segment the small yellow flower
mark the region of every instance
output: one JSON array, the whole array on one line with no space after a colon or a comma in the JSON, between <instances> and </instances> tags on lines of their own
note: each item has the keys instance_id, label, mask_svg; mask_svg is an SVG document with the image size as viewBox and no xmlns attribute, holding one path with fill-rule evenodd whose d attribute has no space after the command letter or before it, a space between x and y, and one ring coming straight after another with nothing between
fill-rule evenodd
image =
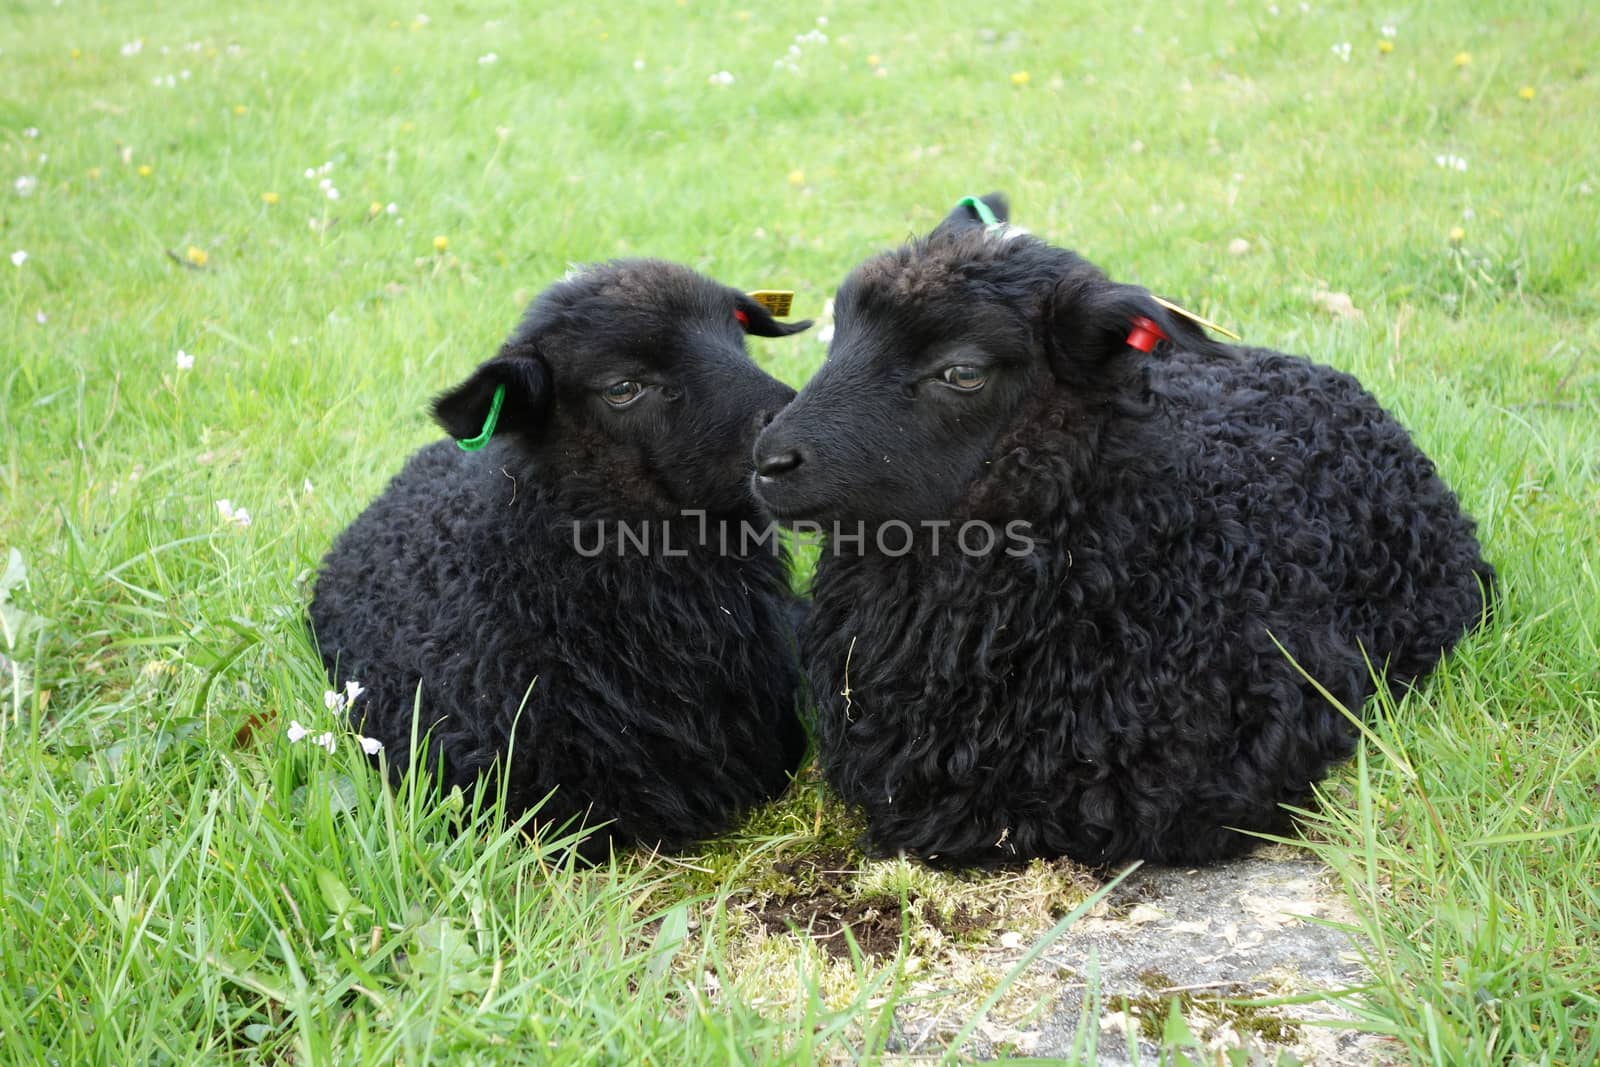
<instances>
[{"instance_id":1,"label":"small yellow flower","mask_svg":"<svg viewBox=\"0 0 1600 1067\"><path fill-rule=\"evenodd\" d=\"M876 67L881 64L881 57L876 54L871 54L866 57L866 61L869 66Z\"/></svg>"},{"instance_id":2,"label":"small yellow flower","mask_svg":"<svg viewBox=\"0 0 1600 1067\"><path fill-rule=\"evenodd\" d=\"M1452 62L1457 67L1464 67L1468 65L1472 62L1472 57L1469 52L1463 51L1454 55Z\"/></svg>"},{"instance_id":3,"label":"small yellow flower","mask_svg":"<svg viewBox=\"0 0 1600 1067\"><path fill-rule=\"evenodd\" d=\"M136 172L140 177L149 177L153 172L153 168L147 164L142 164L137 167Z\"/></svg>"},{"instance_id":4,"label":"small yellow flower","mask_svg":"<svg viewBox=\"0 0 1600 1067\"><path fill-rule=\"evenodd\" d=\"M1392 41L1387 39L1379 39L1377 46L1379 52L1386 55L1392 53L1394 49L1394 45Z\"/></svg>"},{"instance_id":5,"label":"small yellow flower","mask_svg":"<svg viewBox=\"0 0 1600 1067\"><path fill-rule=\"evenodd\" d=\"M201 267L205 266L208 260L208 254L203 249L190 245L185 252L185 259L191 264L197 267Z\"/></svg>"},{"instance_id":6,"label":"small yellow flower","mask_svg":"<svg viewBox=\"0 0 1600 1067\"><path fill-rule=\"evenodd\" d=\"M86 172L86 176L91 179L98 179L101 175L101 170L98 166L89 168Z\"/></svg>"},{"instance_id":7,"label":"small yellow flower","mask_svg":"<svg viewBox=\"0 0 1600 1067\"><path fill-rule=\"evenodd\" d=\"M384 209L384 205L380 202L374 201L369 204L368 213L369 219L374 218L383 213Z\"/></svg>"},{"instance_id":8,"label":"small yellow flower","mask_svg":"<svg viewBox=\"0 0 1600 1067\"><path fill-rule=\"evenodd\" d=\"M81 49L75 47L70 50L70 58L75 59L81 58L82 54Z\"/></svg>"},{"instance_id":9,"label":"small yellow flower","mask_svg":"<svg viewBox=\"0 0 1600 1067\"><path fill-rule=\"evenodd\" d=\"M787 176L788 182L792 185L799 186L804 184L805 180L804 174L802 170L797 168L789 172Z\"/></svg>"},{"instance_id":10,"label":"small yellow flower","mask_svg":"<svg viewBox=\"0 0 1600 1067\"><path fill-rule=\"evenodd\" d=\"M399 127L399 133L410 133L415 131L417 125L412 121L404 121Z\"/></svg>"},{"instance_id":11,"label":"small yellow flower","mask_svg":"<svg viewBox=\"0 0 1600 1067\"><path fill-rule=\"evenodd\" d=\"M436 252L443 252L449 247L449 240L447 236L443 235L438 235L433 238L433 247Z\"/></svg>"},{"instance_id":12,"label":"small yellow flower","mask_svg":"<svg viewBox=\"0 0 1600 1067\"><path fill-rule=\"evenodd\" d=\"M261 200L268 205L273 205L278 203L280 199L279 194L274 191L266 191L261 194Z\"/></svg>"},{"instance_id":13,"label":"small yellow flower","mask_svg":"<svg viewBox=\"0 0 1600 1067\"><path fill-rule=\"evenodd\" d=\"M1458 244L1465 238L1466 233L1463 227L1456 226L1451 228L1448 233L1448 237L1451 243Z\"/></svg>"},{"instance_id":14,"label":"small yellow flower","mask_svg":"<svg viewBox=\"0 0 1600 1067\"><path fill-rule=\"evenodd\" d=\"M232 108L235 115L245 115L248 111L248 107L243 104L237 104Z\"/></svg>"},{"instance_id":15,"label":"small yellow flower","mask_svg":"<svg viewBox=\"0 0 1600 1067\"><path fill-rule=\"evenodd\" d=\"M1024 70L1020 70L1011 74L1010 79L1013 85L1019 87L1027 85L1030 80L1030 75L1028 71Z\"/></svg>"},{"instance_id":16,"label":"small yellow flower","mask_svg":"<svg viewBox=\"0 0 1600 1067\"><path fill-rule=\"evenodd\" d=\"M1534 99L1536 95L1536 89L1532 86L1524 86L1518 90L1518 98L1524 101L1530 101Z\"/></svg>"}]
</instances>

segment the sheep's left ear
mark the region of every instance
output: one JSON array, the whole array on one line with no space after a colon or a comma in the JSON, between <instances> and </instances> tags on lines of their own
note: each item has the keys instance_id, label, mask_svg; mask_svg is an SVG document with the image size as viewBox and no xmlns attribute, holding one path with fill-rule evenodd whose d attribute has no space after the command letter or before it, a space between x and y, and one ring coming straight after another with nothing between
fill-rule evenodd
<instances>
[{"instance_id":1,"label":"sheep's left ear","mask_svg":"<svg viewBox=\"0 0 1600 1067\"><path fill-rule=\"evenodd\" d=\"M769 313L766 308L745 293L738 293L736 297L736 317L746 333L766 337L780 337L799 333L812 325L812 320L800 320L789 323L780 322Z\"/></svg>"},{"instance_id":2,"label":"sheep's left ear","mask_svg":"<svg viewBox=\"0 0 1600 1067\"><path fill-rule=\"evenodd\" d=\"M978 197L964 197L932 232L930 236L983 227L993 222L1009 223L1009 202L1004 194L997 191Z\"/></svg>"},{"instance_id":3,"label":"sheep's left ear","mask_svg":"<svg viewBox=\"0 0 1600 1067\"><path fill-rule=\"evenodd\" d=\"M1172 315L1141 287L1112 282L1087 264L1082 264L1058 280L1043 309L1045 345L1053 373L1058 380L1082 383L1094 379L1114 357L1132 352L1138 354L1149 352L1162 342L1180 338L1186 343L1194 341L1194 328Z\"/></svg>"},{"instance_id":4,"label":"sheep's left ear","mask_svg":"<svg viewBox=\"0 0 1600 1067\"><path fill-rule=\"evenodd\" d=\"M484 436L513 433L536 437L543 426L552 391L552 379L546 362L532 345L508 345L460 384L436 397L432 405L433 418L456 440L470 442ZM504 393L497 408L495 401L496 393L503 388Z\"/></svg>"}]
</instances>

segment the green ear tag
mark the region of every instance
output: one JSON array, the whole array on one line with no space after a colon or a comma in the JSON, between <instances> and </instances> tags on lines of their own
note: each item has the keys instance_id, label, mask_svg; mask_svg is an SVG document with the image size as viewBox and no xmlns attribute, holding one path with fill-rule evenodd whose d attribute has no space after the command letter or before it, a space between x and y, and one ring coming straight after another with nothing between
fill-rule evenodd
<instances>
[{"instance_id":1,"label":"green ear tag","mask_svg":"<svg viewBox=\"0 0 1600 1067\"><path fill-rule=\"evenodd\" d=\"M956 207L969 207L974 210L982 223L986 225L995 225L1000 221L990 207L983 201L977 197L967 196L958 201Z\"/></svg>"},{"instance_id":2,"label":"green ear tag","mask_svg":"<svg viewBox=\"0 0 1600 1067\"><path fill-rule=\"evenodd\" d=\"M458 447L465 451L477 451L486 446L494 432L507 388L503 384L496 387L481 433L474 438L457 441Z\"/></svg>"}]
</instances>

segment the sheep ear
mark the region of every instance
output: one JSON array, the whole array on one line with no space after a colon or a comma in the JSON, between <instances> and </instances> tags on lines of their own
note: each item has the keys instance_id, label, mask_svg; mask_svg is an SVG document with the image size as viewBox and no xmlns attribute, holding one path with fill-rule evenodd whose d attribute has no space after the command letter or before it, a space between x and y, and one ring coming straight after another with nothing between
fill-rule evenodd
<instances>
[{"instance_id":1,"label":"sheep ear","mask_svg":"<svg viewBox=\"0 0 1600 1067\"><path fill-rule=\"evenodd\" d=\"M746 294L739 292L736 296L736 317L747 334L766 337L779 337L792 335L803 331L812 325L812 320L799 320L788 323L778 321L759 303Z\"/></svg>"},{"instance_id":2,"label":"sheep ear","mask_svg":"<svg viewBox=\"0 0 1600 1067\"><path fill-rule=\"evenodd\" d=\"M1046 347L1052 370L1058 380L1082 382L1094 378L1112 358L1132 351L1143 355L1162 341L1204 342L1204 336L1195 337L1196 329L1167 311L1141 287L1111 282L1087 263L1058 280L1043 310Z\"/></svg>"},{"instance_id":3,"label":"sheep ear","mask_svg":"<svg viewBox=\"0 0 1600 1067\"><path fill-rule=\"evenodd\" d=\"M992 216L993 221L1002 223L1009 222L1009 203L1004 194L997 191L980 197L964 197L934 230L932 234L946 234L988 225L990 221L986 214Z\"/></svg>"},{"instance_id":4,"label":"sheep ear","mask_svg":"<svg viewBox=\"0 0 1600 1067\"><path fill-rule=\"evenodd\" d=\"M432 405L433 418L457 441L475 439L484 433L492 411L497 390L503 386L505 391L494 425L488 428L496 435L516 433L534 437L542 427L552 391L551 375L544 359L530 346L508 347L485 363L462 383L436 397Z\"/></svg>"}]
</instances>

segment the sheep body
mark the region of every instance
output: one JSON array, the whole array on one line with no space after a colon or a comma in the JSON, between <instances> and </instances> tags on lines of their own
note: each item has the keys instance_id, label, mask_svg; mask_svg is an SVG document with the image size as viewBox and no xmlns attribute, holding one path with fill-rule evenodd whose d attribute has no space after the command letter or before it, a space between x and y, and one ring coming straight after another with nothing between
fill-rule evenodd
<instances>
[{"instance_id":1,"label":"sheep body","mask_svg":"<svg viewBox=\"0 0 1600 1067\"><path fill-rule=\"evenodd\" d=\"M1215 859L1246 850L1255 842L1234 829L1282 833L1288 825L1281 803L1305 803L1310 785L1353 750L1351 726L1286 659L1279 645L1347 707L1357 711L1374 690L1364 649L1388 652L1386 680L1397 692L1431 667L1483 610L1483 586L1493 580L1453 496L1402 430L1349 376L1298 359L1257 351L1217 357L1178 354L1148 369L1149 394L1097 427L1077 425L1057 407L1008 439L986 489L1057 505L1031 514L1032 555L823 555L801 641L817 709L821 757L831 785L865 811L877 846L956 864L1064 855L1102 865L1135 857L1177 863Z\"/></svg>"},{"instance_id":2,"label":"sheep body","mask_svg":"<svg viewBox=\"0 0 1600 1067\"><path fill-rule=\"evenodd\" d=\"M331 678L358 680L364 689L349 711L352 727L382 742L396 779L413 760L444 789L504 786L509 817L538 808L537 825L608 825L582 843L580 853L596 859L614 843L678 846L724 829L744 809L783 790L806 745L795 707L799 682L785 557L771 551L724 553L702 524L754 518L741 490L755 408L728 416L726 442L709 430L690 446L674 442L670 421L690 405L741 404L741 387L772 408L792 394L744 358L732 294L681 269L648 262L569 281L542 299L498 359L435 408L458 437L482 422L483 374L512 386L505 405L509 425L482 452L463 452L449 439L425 446L336 541L321 567L309 616ZM582 372L637 346L656 358L675 349L691 371L717 353L724 363L707 375L722 392L678 377L654 412L613 413L595 402ZM681 516L704 500L661 500L688 477L674 463L696 469L727 462L733 497ZM685 298L640 311L638 294L676 286ZM632 293L632 310L612 307L619 287ZM530 380L533 395L518 395L517 380ZM568 351L587 345L587 361Z\"/></svg>"}]
</instances>

